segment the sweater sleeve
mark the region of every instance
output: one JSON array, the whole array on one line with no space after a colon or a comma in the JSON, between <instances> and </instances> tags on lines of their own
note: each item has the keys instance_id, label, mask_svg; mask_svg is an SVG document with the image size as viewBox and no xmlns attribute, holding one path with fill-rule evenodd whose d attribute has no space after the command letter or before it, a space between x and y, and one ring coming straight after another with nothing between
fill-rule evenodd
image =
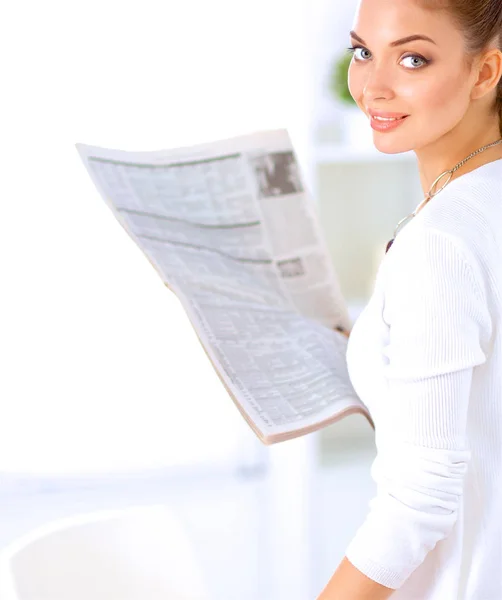
<instances>
[{"instance_id":1,"label":"sweater sleeve","mask_svg":"<svg viewBox=\"0 0 502 600\"><path fill-rule=\"evenodd\" d=\"M490 314L483 294L478 271L474 271L460 242L449 234L415 222L416 227L402 233L396 240L387 258L383 316L389 335L382 357L387 393L378 408L379 419L376 423L377 453L371 472L377 487L376 496L370 501L368 514L346 550L346 556L353 565L371 579L391 589L399 588L441 539L446 538L455 524L470 456L466 435L466 425L473 368L486 360L485 344L491 332Z\"/></svg>"}]
</instances>

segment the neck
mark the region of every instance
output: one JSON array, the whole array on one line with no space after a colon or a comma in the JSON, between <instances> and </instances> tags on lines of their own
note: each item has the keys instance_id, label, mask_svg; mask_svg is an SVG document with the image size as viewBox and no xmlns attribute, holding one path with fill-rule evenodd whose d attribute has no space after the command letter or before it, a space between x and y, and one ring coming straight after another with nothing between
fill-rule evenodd
<instances>
[{"instance_id":1,"label":"neck","mask_svg":"<svg viewBox=\"0 0 502 600\"><path fill-rule=\"evenodd\" d=\"M478 123L476 127L469 128L469 124L460 124L429 146L416 150L421 184L424 195L428 192L435 179L442 173L452 168L475 151L502 138L499 127L498 119L492 119L484 128ZM502 143L484 150L469 159L453 173L450 182L459 177L470 172L483 165L502 158ZM436 189L440 188L446 180L447 175L438 182Z\"/></svg>"}]
</instances>

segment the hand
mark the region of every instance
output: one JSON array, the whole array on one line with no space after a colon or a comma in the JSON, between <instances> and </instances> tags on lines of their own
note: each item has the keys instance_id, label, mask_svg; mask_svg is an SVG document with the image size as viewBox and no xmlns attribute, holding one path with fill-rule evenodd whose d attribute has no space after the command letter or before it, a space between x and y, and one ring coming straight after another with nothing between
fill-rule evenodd
<instances>
[{"instance_id":1,"label":"hand","mask_svg":"<svg viewBox=\"0 0 502 600\"><path fill-rule=\"evenodd\" d=\"M334 330L338 331L344 335L348 338L349 338L351 330L348 331L339 326L335 326L337 327L334 327Z\"/></svg>"}]
</instances>

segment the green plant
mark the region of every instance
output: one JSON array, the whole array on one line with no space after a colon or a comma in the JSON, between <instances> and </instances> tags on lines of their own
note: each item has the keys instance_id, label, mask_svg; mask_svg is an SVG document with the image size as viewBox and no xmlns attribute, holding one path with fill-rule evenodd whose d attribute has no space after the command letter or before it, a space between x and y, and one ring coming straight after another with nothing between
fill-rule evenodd
<instances>
[{"instance_id":1,"label":"green plant","mask_svg":"<svg viewBox=\"0 0 502 600\"><path fill-rule=\"evenodd\" d=\"M348 71L352 58L351 54L344 52L343 54L336 57L333 61L329 77L329 89L332 95L343 103L354 105L356 104L350 93L348 85Z\"/></svg>"}]
</instances>

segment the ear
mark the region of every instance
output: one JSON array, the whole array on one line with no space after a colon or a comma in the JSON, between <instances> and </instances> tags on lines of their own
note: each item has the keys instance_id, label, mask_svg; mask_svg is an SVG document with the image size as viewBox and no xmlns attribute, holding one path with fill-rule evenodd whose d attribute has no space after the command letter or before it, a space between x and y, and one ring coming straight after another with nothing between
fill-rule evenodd
<instances>
[{"instance_id":1,"label":"ear","mask_svg":"<svg viewBox=\"0 0 502 600\"><path fill-rule=\"evenodd\" d=\"M496 48L491 48L483 53L477 64L478 74L477 80L471 94L472 99L477 99L481 98L495 89L502 77L502 51Z\"/></svg>"}]
</instances>

